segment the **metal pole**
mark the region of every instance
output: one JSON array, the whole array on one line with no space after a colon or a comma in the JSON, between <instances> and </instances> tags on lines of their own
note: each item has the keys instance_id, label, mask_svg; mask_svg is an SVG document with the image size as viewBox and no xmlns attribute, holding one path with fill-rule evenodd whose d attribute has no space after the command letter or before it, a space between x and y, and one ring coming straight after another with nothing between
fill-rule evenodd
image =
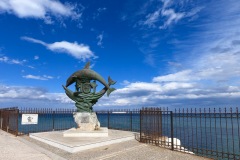
<instances>
[{"instance_id":1,"label":"metal pole","mask_svg":"<svg viewBox=\"0 0 240 160\"><path fill-rule=\"evenodd\" d=\"M2 130L3 117L3 115L2 112L4 112L0 110L0 125Z\"/></svg>"},{"instance_id":2,"label":"metal pole","mask_svg":"<svg viewBox=\"0 0 240 160\"><path fill-rule=\"evenodd\" d=\"M18 123L19 113L19 109L16 109L16 136L18 136Z\"/></svg>"},{"instance_id":3,"label":"metal pole","mask_svg":"<svg viewBox=\"0 0 240 160\"><path fill-rule=\"evenodd\" d=\"M53 132L55 129L55 111L52 112L53 124L52 123L53 126Z\"/></svg>"},{"instance_id":4,"label":"metal pole","mask_svg":"<svg viewBox=\"0 0 240 160\"><path fill-rule=\"evenodd\" d=\"M131 118L130 116L131 121L129 122L131 123L130 126L131 124L130 128L131 126L130 130L132 131L132 121L133 123L132 118L133 118L132 115L132 111L130 111L130 114Z\"/></svg>"},{"instance_id":5,"label":"metal pole","mask_svg":"<svg viewBox=\"0 0 240 160\"><path fill-rule=\"evenodd\" d=\"M142 110L140 110L140 142L142 142Z\"/></svg>"},{"instance_id":6,"label":"metal pole","mask_svg":"<svg viewBox=\"0 0 240 160\"><path fill-rule=\"evenodd\" d=\"M171 150L174 150L174 146L173 135L173 113L174 112L170 111L171 119L171 139L172 143Z\"/></svg>"},{"instance_id":7,"label":"metal pole","mask_svg":"<svg viewBox=\"0 0 240 160\"><path fill-rule=\"evenodd\" d=\"M110 119L110 112L108 110L108 129L110 129L110 121L109 123Z\"/></svg>"},{"instance_id":8,"label":"metal pole","mask_svg":"<svg viewBox=\"0 0 240 160\"><path fill-rule=\"evenodd\" d=\"M9 129L9 120L10 122L9 117L9 109L7 112L7 133Z\"/></svg>"}]
</instances>

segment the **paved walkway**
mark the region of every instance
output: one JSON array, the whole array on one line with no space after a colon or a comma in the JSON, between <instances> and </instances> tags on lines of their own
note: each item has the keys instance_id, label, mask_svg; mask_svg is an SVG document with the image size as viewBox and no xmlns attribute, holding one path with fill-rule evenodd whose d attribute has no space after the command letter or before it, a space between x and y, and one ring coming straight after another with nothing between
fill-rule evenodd
<instances>
[{"instance_id":1,"label":"paved walkway","mask_svg":"<svg viewBox=\"0 0 240 160\"><path fill-rule=\"evenodd\" d=\"M47 155L46 153L42 153L41 150L41 148L36 146L32 144L27 144L22 141L21 142L21 137L17 137L8 133L5 132L0 129L0 159L3 160L46 160L50 160L54 158L58 159L60 157L56 155Z\"/></svg>"},{"instance_id":2,"label":"paved walkway","mask_svg":"<svg viewBox=\"0 0 240 160\"><path fill-rule=\"evenodd\" d=\"M200 157L192 155L174 151L154 146L141 143L135 140L132 140L125 142L110 145L88 150L72 154L51 146L30 138L27 136L16 137L1 130L0 131L0 159L9 160L28 160L32 159L37 160L51 160L49 159L58 160L62 160L66 159L75 160L79 159L88 160L113 160L111 159L118 160L205 160L209 160L206 158Z\"/></svg>"}]
</instances>

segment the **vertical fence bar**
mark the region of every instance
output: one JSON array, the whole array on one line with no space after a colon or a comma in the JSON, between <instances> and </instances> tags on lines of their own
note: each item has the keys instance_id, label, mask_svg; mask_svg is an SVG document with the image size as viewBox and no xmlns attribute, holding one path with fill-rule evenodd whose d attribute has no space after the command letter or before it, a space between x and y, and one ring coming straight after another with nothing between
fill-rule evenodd
<instances>
[{"instance_id":1,"label":"vertical fence bar","mask_svg":"<svg viewBox=\"0 0 240 160\"><path fill-rule=\"evenodd\" d=\"M227 140L227 152L228 154L227 155L229 160L229 143L228 130L228 120L227 122L228 118L227 115L227 111L225 107L225 120L226 124L225 122L226 126L226 130Z\"/></svg>"},{"instance_id":2,"label":"vertical fence bar","mask_svg":"<svg viewBox=\"0 0 240 160\"><path fill-rule=\"evenodd\" d=\"M52 129L54 132L55 128L55 111L52 111L52 121L53 125L52 123L53 129Z\"/></svg>"},{"instance_id":3,"label":"vertical fence bar","mask_svg":"<svg viewBox=\"0 0 240 160\"><path fill-rule=\"evenodd\" d=\"M196 152L198 155L198 138L197 140L198 136L198 119L197 110L195 107L195 111L196 125Z\"/></svg>"},{"instance_id":4,"label":"vertical fence bar","mask_svg":"<svg viewBox=\"0 0 240 160\"><path fill-rule=\"evenodd\" d=\"M223 143L222 130L222 112L221 108L219 108L220 120L220 127L221 133L220 131L221 135L221 140L222 154L222 159L223 157L223 151L224 153L223 148Z\"/></svg>"},{"instance_id":5,"label":"vertical fence bar","mask_svg":"<svg viewBox=\"0 0 240 160\"><path fill-rule=\"evenodd\" d=\"M2 129L3 118L2 113L4 111L0 110L0 129Z\"/></svg>"},{"instance_id":6,"label":"vertical fence bar","mask_svg":"<svg viewBox=\"0 0 240 160\"><path fill-rule=\"evenodd\" d=\"M194 136L193 123L193 119L192 121L193 117L192 119L193 112L191 107L191 111L190 109L191 113L190 112L191 117L191 130L192 132L191 133L192 137L191 135L192 141L191 139L192 143L192 150L194 153L194 148L193 143L194 145L193 141L194 139L193 135Z\"/></svg>"},{"instance_id":7,"label":"vertical fence bar","mask_svg":"<svg viewBox=\"0 0 240 160\"><path fill-rule=\"evenodd\" d=\"M16 136L18 136L18 119L19 113L19 109L17 109L16 112L16 117L15 115L16 119Z\"/></svg>"},{"instance_id":8,"label":"vertical fence bar","mask_svg":"<svg viewBox=\"0 0 240 160\"><path fill-rule=\"evenodd\" d=\"M205 154L208 155L208 148L207 144L208 140L207 127L206 117L207 117L206 113L206 109L204 107L204 118L205 122L204 127L205 125L204 131L205 129L205 141L206 139L205 144L206 147Z\"/></svg>"},{"instance_id":9,"label":"vertical fence bar","mask_svg":"<svg viewBox=\"0 0 240 160\"><path fill-rule=\"evenodd\" d=\"M171 150L174 150L174 146L173 135L174 137L173 130L174 132L173 125L173 113L174 112L170 111L171 119L171 142L172 140Z\"/></svg>"},{"instance_id":10,"label":"vertical fence bar","mask_svg":"<svg viewBox=\"0 0 240 160\"><path fill-rule=\"evenodd\" d=\"M188 149L190 148L189 141L189 136L190 138L189 134L190 136L189 128L189 124L188 120L189 114L188 107L186 111L187 113L186 114L187 118L186 122L187 120L187 133L184 134L187 134L187 137Z\"/></svg>"},{"instance_id":11,"label":"vertical fence bar","mask_svg":"<svg viewBox=\"0 0 240 160\"><path fill-rule=\"evenodd\" d=\"M199 117L200 123L200 135L201 139L200 137L201 144L199 145L201 146L200 149L201 147L200 154L203 154L203 150L202 149L203 145L202 134L202 112L200 107L199 111L200 119Z\"/></svg>"},{"instance_id":12,"label":"vertical fence bar","mask_svg":"<svg viewBox=\"0 0 240 160\"><path fill-rule=\"evenodd\" d=\"M186 141L187 141L186 137L186 133L187 134L185 130L186 126L185 122L185 118L187 118L186 113L186 109L185 111L183 107L182 112L183 112L181 116L182 116L182 118L183 124L182 122L183 130L183 141L186 145L187 144ZM181 144L179 144L180 146L179 145L181 151L181 148L182 150ZM183 151L184 150L185 153L186 147L184 147Z\"/></svg>"},{"instance_id":13,"label":"vertical fence bar","mask_svg":"<svg viewBox=\"0 0 240 160\"><path fill-rule=\"evenodd\" d=\"M210 125L210 135L211 139L210 137L211 141L210 145L211 155L213 155L213 147L212 149L213 143L212 130L212 114L210 109L209 107L208 115L209 113Z\"/></svg>"},{"instance_id":14,"label":"vertical fence bar","mask_svg":"<svg viewBox=\"0 0 240 160\"><path fill-rule=\"evenodd\" d=\"M9 119L10 121L9 116L9 109L7 112L7 132L9 132Z\"/></svg>"},{"instance_id":15,"label":"vertical fence bar","mask_svg":"<svg viewBox=\"0 0 240 160\"><path fill-rule=\"evenodd\" d=\"M108 129L110 129L110 112L108 110Z\"/></svg>"},{"instance_id":16,"label":"vertical fence bar","mask_svg":"<svg viewBox=\"0 0 240 160\"><path fill-rule=\"evenodd\" d=\"M238 153L240 154L240 129L239 126L240 128L239 121L239 117L240 119L239 115L238 108L236 108L236 112L237 116L236 114L237 121L238 135ZM238 156L240 157L240 155Z\"/></svg>"},{"instance_id":17,"label":"vertical fence bar","mask_svg":"<svg viewBox=\"0 0 240 160\"><path fill-rule=\"evenodd\" d=\"M239 115L238 108L236 108L236 112L237 116L236 115L237 119L237 123L238 133L238 153L240 154L240 133L239 122ZM240 155L239 155L238 154L238 158L240 158Z\"/></svg>"},{"instance_id":18,"label":"vertical fence bar","mask_svg":"<svg viewBox=\"0 0 240 160\"><path fill-rule=\"evenodd\" d=\"M232 109L231 107L230 109L230 113L231 117L229 118L231 118L231 122L232 134L232 140L233 148L232 153L235 153L235 147L234 136L233 123L233 119L232 114L233 116ZM235 154L233 158L236 159Z\"/></svg>"},{"instance_id":19,"label":"vertical fence bar","mask_svg":"<svg viewBox=\"0 0 240 160\"><path fill-rule=\"evenodd\" d=\"M217 115L216 110L214 107L214 121L215 119L214 124L214 129L215 133L214 131L215 135L215 145L216 149L215 147L216 153L216 157L218 157L218 143L217 132L218 134L217 129L217 124L216 119L217 121L216 113Z\"/></svg>"},{"instance_id":20,"label":"vertical fence bar","mask_svg":"<svg viewBox=\"0 0 240 160\"><path fill-rule=\"evenodd\" d=\"M140 111L140 142L142 142L142 108Z\"/></svg>"},{"instance_id":21,"label":"vertical fence bar","mask_svg":"<svg viewBox=\"0 0 240 160\"><path fill-rule=\"evenodd\" d=\"M132 125L133 121L132 119L133 119L132 111L130 111L130 120L131 120L130 124L131 122L130 127L130 131L133 131L133 123Z\"/></svg>"}]
</instances>

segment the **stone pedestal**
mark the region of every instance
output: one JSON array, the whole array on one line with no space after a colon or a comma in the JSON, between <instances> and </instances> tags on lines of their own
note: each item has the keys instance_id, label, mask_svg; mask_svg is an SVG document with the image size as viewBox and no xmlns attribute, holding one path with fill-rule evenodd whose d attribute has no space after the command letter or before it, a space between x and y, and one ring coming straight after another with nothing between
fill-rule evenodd
<instances>
[{"instance_id":1,"label":"stone pedestal","mask_svg":"<svg viewBox=\"0 0 240 160\"><path fill-rule=\"evenodd\" d=\"M108 128L100 128L100 122L98 121L96 113L94 112L88 113L90 112L74 112L73 115L74 119L78 126L78 128L73 128L63 132L63 137L108 137Z\"/></svg>"},{"instance_id":2,"label":"stone pedestal","mask_svg":"<svg viewBox=\"0 0 240 160\"><path fill-rule=\"evenodd\" d=\"M86 112L74 112L73 115L74 119L78 126L77 130L80 131L92 131L100 129L100 124L97 118L97 116L95 112L90 112L92 113Z\"/></svg>"}]
</instances>

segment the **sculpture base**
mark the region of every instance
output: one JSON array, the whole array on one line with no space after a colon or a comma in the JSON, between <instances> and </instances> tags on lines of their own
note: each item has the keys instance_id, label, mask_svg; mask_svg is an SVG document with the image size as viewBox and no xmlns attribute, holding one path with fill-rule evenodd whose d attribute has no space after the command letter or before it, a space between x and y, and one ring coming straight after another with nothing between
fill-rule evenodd
<instances>
[{"instance_id":1,"label":"sculpture base","mask_svg":"<svg viewBox=\"0 0 240 160\"><path fill-rule=\"evenodd\" d=\"M100 124L97 118L97 116L95 112L90 112L92 113L86 112L74 112L73 115L74 119L78 126L77 130L88 131L92 131L100 129Z\"/></svg>"},{"instance_id":2,"label":"sculpture base","mask_svg":"<svg viewBox=\"0 0 240 160\"><path fill-rule=\"evenodd\" d=\"M100 129L92 131L84 131L80 129L72 128L68 130L63 132L63 137L108 137L108 128L102 127Z\"/></svg>"}]
</instances>

